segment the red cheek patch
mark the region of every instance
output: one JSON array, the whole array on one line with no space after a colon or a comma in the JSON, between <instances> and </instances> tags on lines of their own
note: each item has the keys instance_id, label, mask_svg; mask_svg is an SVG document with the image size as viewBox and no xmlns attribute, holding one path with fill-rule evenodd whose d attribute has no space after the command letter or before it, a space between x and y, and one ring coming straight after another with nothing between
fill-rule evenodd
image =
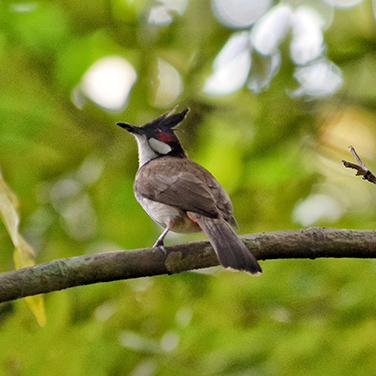
<instances>
[{"instance_id":1,"label":"red cheek patch","mask_svg":"<svg viewBox=\"0 0 376 376\"><path fill-rule=\"evenodd\" d=\"M162 131L162 132L159 133L157 137L158 140L165 143L169 143L174 141L176 140L176 136L172 133Z\"/></svg>"}]
</instances>

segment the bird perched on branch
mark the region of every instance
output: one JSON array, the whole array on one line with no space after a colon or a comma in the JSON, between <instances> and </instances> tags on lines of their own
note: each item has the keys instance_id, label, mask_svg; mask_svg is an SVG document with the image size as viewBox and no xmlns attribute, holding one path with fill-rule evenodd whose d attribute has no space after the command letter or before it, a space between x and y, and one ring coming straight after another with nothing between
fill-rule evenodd
<instances>
[{"instance_id":1,"label":"bird perched on branch","mask_svg":"<svg viewBox=\"0 0 376 376\"><path fill-rule=\"evenodd\" d=\"M217 255L219 261L223 266L239 270L244 270L253 274L259 274L262 270L256 259L250 252L231 227L237 225L232 213L232 203L227 193L209 171L188 159L176 135L174 130L184 119L189 110L187 109L175 115L173 110L140 127L120 122L116 124L133 134L137 142L138 147L139 167L134 184L134 193L137 200L149 216L164 229L153 247L164 247L163 239L169 231L184 233L203 231L208 237Z\"/></svg>"}]
</instances>

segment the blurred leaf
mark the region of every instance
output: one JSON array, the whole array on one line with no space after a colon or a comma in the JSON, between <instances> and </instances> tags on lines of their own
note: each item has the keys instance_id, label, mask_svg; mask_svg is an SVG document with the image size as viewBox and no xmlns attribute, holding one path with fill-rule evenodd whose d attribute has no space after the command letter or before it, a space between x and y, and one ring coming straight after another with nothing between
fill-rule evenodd
<instances>
[{"instance_id":1,"label":"blurred leaf","mask_svg":"<svg viewBox=\"0 0 376 376\"><path fill-rule=\"evenodd\" d=\"M14 260L15 268L18 269L28 267L35 265L34 258L34 251L30 245L26 242L19 232L19 227L20 217L18 211L19 202L17 197L5 181L0 170L0 214L2 219L15 247L14 254ZM43 326L46 321L43 298L41 295L38 295L25 298L29 306L40 325Z\"/></svg>"},{"instance_id":2,"label":"blurred leaf","mask_svg":"<svg viewBox=\"0 0 376 376\"><path fill-rule=\"evenodd\" d=\"M15 194L7 184L4 180L0 170L0 215L12 240L13 244L17 247L19 241L18 236L19 236L18 232L19 220L18 208L19 204L17 196Z\"/></svg>"},{"instance_id":3,"label":"blurred leaf","mask_svg":"<svg viewBox=\"0 0 376 376\"><path fill-rule=\"evenodd\" d=\"M26 242L20 234L18 234L18 243L15 249L14 254L14 258L15 268L18 269L28 267L35 265L34 258L34 251L30 245Z\"/></svg>"}]
</instances>

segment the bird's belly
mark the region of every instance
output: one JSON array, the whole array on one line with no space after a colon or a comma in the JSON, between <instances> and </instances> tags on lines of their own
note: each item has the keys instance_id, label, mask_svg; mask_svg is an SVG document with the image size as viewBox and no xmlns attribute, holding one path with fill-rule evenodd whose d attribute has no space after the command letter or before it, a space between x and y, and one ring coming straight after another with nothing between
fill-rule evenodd
<instances>
[{"instance_id":1,"label":"bird's belly","mask_svg":"<svg viewBox=\"0 0 376 376\"><path fill-rule=\"evenodd\" d=\"M168 205L148 199L138 195L135 196L137 200L148 215L159 225L164 228L169 227L171 231L181 233L188 233L197 232L201 231L200 227L194 222L182 211L178 209Z\"/></svg>"}]
</instances>

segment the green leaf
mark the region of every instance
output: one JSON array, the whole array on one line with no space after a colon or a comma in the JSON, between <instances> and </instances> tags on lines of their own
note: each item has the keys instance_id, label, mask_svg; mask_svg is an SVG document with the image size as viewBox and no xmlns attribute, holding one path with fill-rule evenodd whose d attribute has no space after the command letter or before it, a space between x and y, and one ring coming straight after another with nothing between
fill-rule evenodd
<instances>
[{"instance_id":1,"label":"green leaf","mask_svg":"<svg viewBox=\"0 0 376 376\"><path fill-rule=\"evenodd\" d=\"M15 247L13 256L16 270L17 269L28 267L35 265L34 258L34 250L24 239L19 232L20 215L18 211L19 201L15 193L11 189L5 181L0 170L0 215L9 234ZM38 295L25 298L25 299L41 327L45 324L46 320L43 297Z\"/></svg>"},{"instance_id":2,"label":"green leaf","mask_svg":"<svg viewBox=\"0 0 376 376\"><path fill-rule=\"evenodd\" d=\"M18 210L19 203L17 197L5 181L0 170L0 215L7 230L11 238L14 245L17 246L18 244L18 229L20 220Z\"/></svg>"}]
</instances>

